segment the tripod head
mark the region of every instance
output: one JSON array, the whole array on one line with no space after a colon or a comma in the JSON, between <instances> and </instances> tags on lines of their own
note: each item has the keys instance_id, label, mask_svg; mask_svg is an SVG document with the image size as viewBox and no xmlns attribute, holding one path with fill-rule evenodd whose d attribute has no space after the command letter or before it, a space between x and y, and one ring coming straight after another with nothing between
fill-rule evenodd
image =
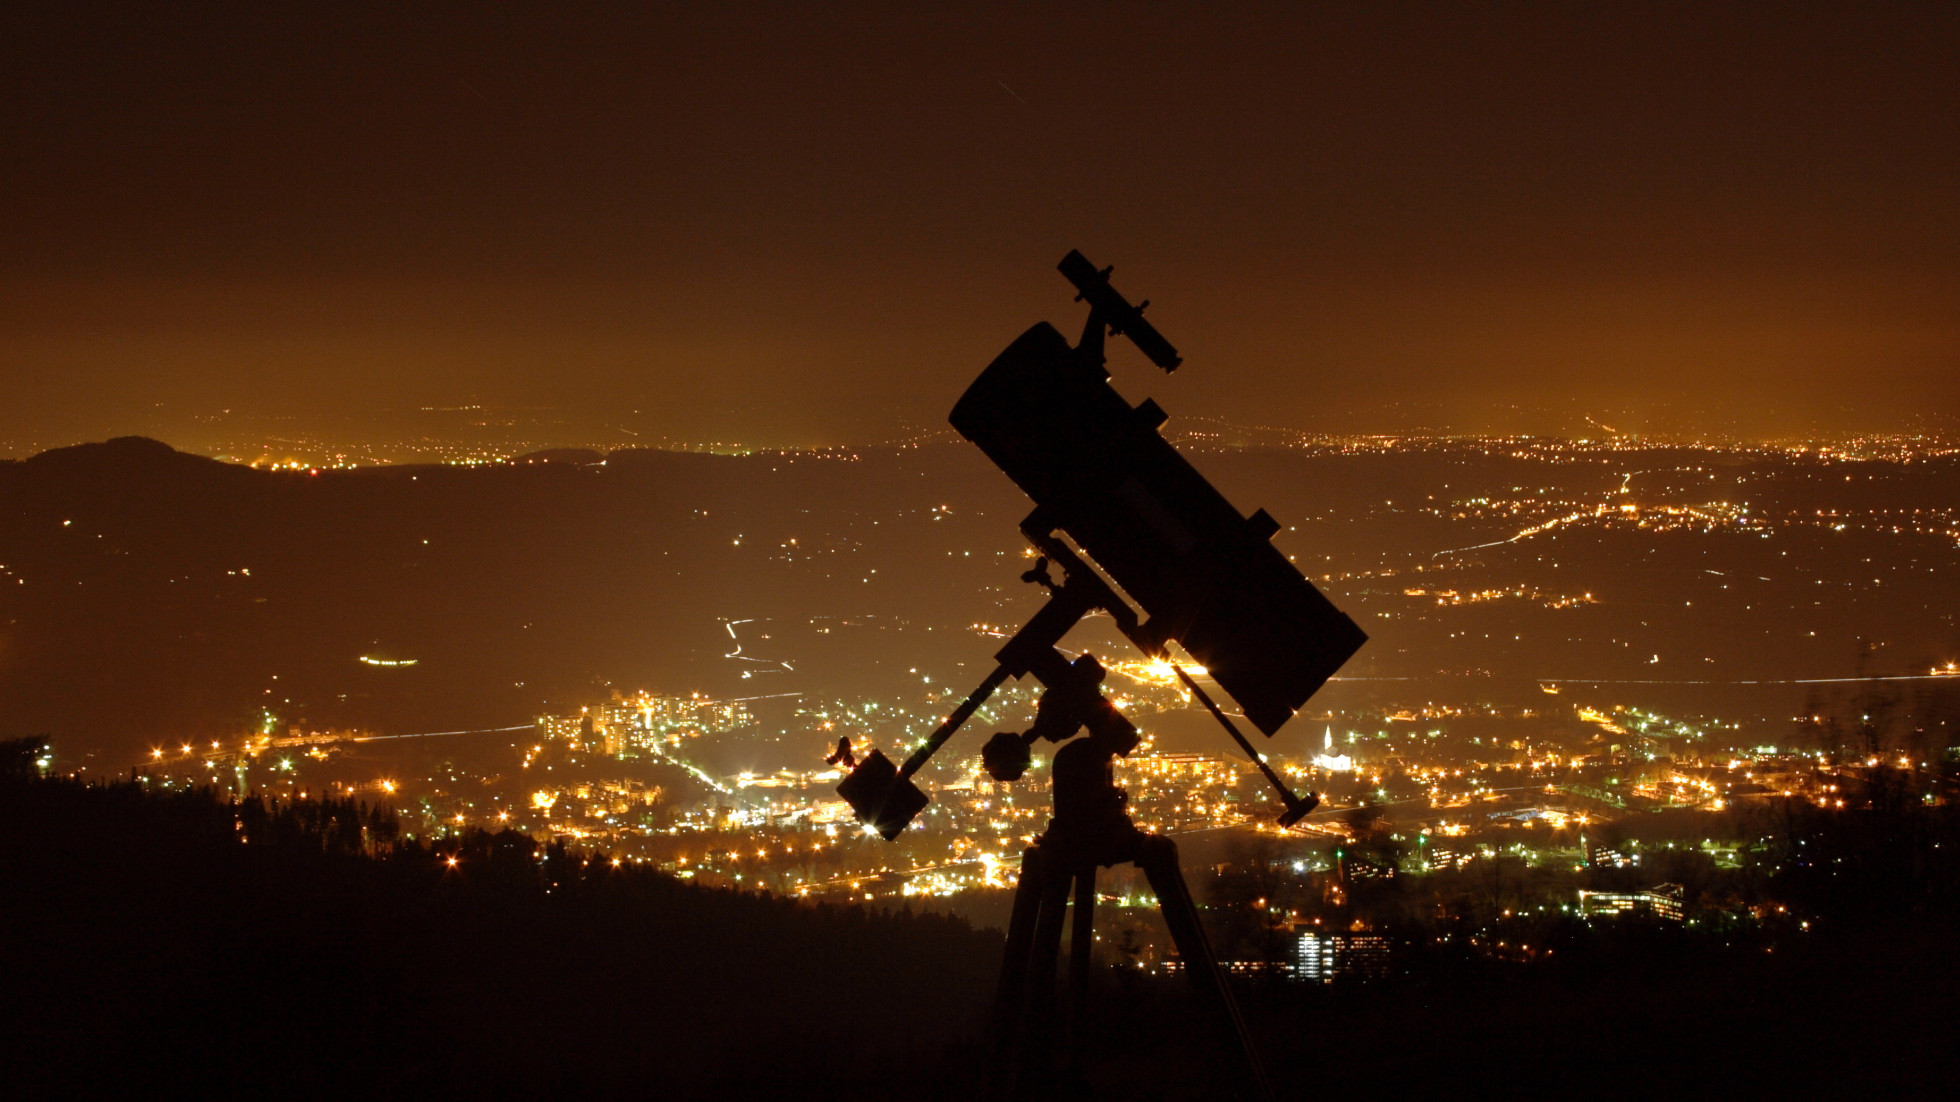
<instances>
[{"instance_id":1,"label":"tripod head","mask_svg":"<svg viewBox=\"0 0 1960 1102\"><path fill-rule=\"evenodd\" d=\"M1011 782L1020 779L1032 762L1031 746L1042 738L1060 744L1087 726L1093 738L1115 755L1126 756L1141 740L1135 728L1099 691L1106 672L1092 654L1084 654L1069 664L1069 677L1059 683L1046 685L1037 702L1035 723L1024 733L999 732L982 749L982 765L995 781Z\"/></svg>"},{"instance_id":2,"label":"tripod head","mask_svg":"<svg viewBox=\"0 0 1960 1102\"><path fill-rule=\"evenodd\" d=\"M1105 671L1091 654L1068 659L1056 648L1060 641L1089 612L1106 610L1127 630L1135 626L1135 616L1100 579L1085 569L1067 571L1059 585L1048 575L1045 559L1023 577L1050 590L1049 602L996 653L997 668L901 766L894 766L880 751L872 750L837 789L859 818L890 840L930 801L910 778L1001 684L1010 678L1033 677L1045 687L1035 727L1025 735L997 735L982 755L991 773L1004 780L1019 778L1032 759L1028 747L1040 736L1064 741L1086 724L1126 755L1137 743L1136 730L1099 693Z\"/></svg>"}]
</instances>

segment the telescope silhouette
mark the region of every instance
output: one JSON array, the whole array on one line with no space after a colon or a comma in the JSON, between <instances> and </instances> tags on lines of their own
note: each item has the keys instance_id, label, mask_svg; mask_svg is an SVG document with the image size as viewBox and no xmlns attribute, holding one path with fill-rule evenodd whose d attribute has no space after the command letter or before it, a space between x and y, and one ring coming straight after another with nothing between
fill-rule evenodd
<instances>
[{"instance_id":1,"label":"telescope silhouette","mask_svg":"<svg viewBox=\"0 0 1960 1102\"><path fill-rule=\"evenodd\" d=\"M1110 274L1071 250L1058 267L1091 311L1075 347L1046 321L1029 328L991 363L958 400L949 420L1031 498L1036 506L1019 528L1042 556L1021 579L1049 590L1048 602L996 654L996 668L900 766L873 749L837 788L861 820L892 840L929 801L911 778L1007 679L1033 676L1042 686L1033 723L1025 732L999 732L982 748L982 765L995 780L1015 781L1029 768L1035 741L1062 743L1052 762L1053 818L1022 856L996 1008L1001 1068L1011 1089L1041 1077L1064 920L1073 894L1069 965L1079 1007L1085 1004L1091 965L1097 868L1127 862L1144 871L1187 970L1237 1038L1257 1094L1271 1098L1271 1088L1203 930L1171 837L1139 830L1126 813L1127 796L1114 782L1113 760L1135 750L1141 736L1100 691L1105 670L1092 654L1066 658L1057 645L1085 615L1103 610L1144 654L1170 662L1173 642L1202 665L1264 735L1273 735L1366 640L1359 628L1320 593L1269 541L1281 526L1262 509L1247 518L1157 432L1166 414L1151 400L1132 407L1109 385L1104 352L1107 333L1124 335L1167 373L1182 363L1174 346L1109 281ZM1189 673L1173 661L1179 677L1281 796L1280 825L1289 827L1318 806L1316 795L1297 796Z\"/></svg>"},{"instance_id":2,"label":"telescope silhouette","mask_svg":"<svg viewBox=\"0 0 1960 1102\"><path fill-rule=\"evenodd\" d=\"M1177 351L1142 314L1148 302L1133 305L1080 253L1072 250L1058 266L1091 309L1082 337L1074 348L1050 323L1035 323L994 360L957 401L949 420L1031 498L1036 506L1020 528L1047 560L1063 565L1067 582L1044 581L1057 595L998 655L999 666L900 767L874 749L838 789L860 818L891 839L929 802L910 778L1002 683L1032 674L1048 689L1067 687L1091 673L1070 674L1053 648L1080 617L1098 609L1109 612L1127 637L1149 656L1168 659L1173 641L1203 667L1257 729L1271 737L1367 639L1269 542L1281 525L1262 509L1245 517L1157 432L1167 415L1151 400L1132 406L1110 386L1104 353L1106 332L1124 335L1166 372L1182 364ZM1203 690L1180 668L1178 674L1280 791L1288 825L1304 813L1309 799L1295 796Z\"/></svg>"}]
</instances>

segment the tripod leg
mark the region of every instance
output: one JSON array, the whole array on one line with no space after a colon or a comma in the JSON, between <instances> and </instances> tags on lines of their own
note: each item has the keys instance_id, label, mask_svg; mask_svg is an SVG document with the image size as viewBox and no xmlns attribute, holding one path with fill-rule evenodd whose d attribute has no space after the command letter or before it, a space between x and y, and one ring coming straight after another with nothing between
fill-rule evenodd
<instances>
[{"instance_id":1,"label":"tripod leg","mask_svg":"<svg viewBox=\"0 0 1960 1102\"><path fill-rule=\"evenodd\" d=\"M1037 844L1024 851L1020 878L1017 886L997 994L997 1021L1003 1043L1011 1043L1018 1035L1034 1032L1047 1024L1053 1000L1061 936L1072 876L1065 870L1054 867L1049 856Z\"/></svg>"},{"instance_id":2,"label":"tripod leg","mask_svg":"<svg viewBox=\"0 0 1960 1102\"><path fill-rule=\"evenodd\" d=\"M1019 879L1014 898L1004 957L997 989L997 1023L1003 1044L1016 1031L1025 1012L1028 980L1046 856L1036 845L1024 851Z\"/></svg>"},{"instance_id":3,"label":"tripod leg","mask_svg":"<svg viewBox=\"0 0 1960 1102\"><path fill-rule=\"evenodd\" d=\"M1094 952L1092 927L1094 914L1096 870L1094 866L1076 872L1074 880L1074 910L1070 938L1070 957L1071 983L1079 1000L1085 997L1090 976Z\"/></svg>"},{"instance_id":4,"label":"tripod leg","mask_svg":"<svg viewBox=\"0 0 1960 1102\"><path fill-rule=\"evenodd\" d=\"M1053 867L1050 855L1037 844L1024 850L1001 971L995 1009L995 1040L994 1093L1002 1099L1024 1098L1028 1083L1040 1077L1046 1065L1046 1040L1042 1034L1053 992L1057 946L1047 941L1048 927L1053 926L1058 937L1069 881L1067 872Z\"/></svg>"},{"instance_id":5,"label":"tripod leg","mask_svg":"<svg viewBox=\"0 0 1960 1102\"><path fill-rule=\"evenodd\" d=\"M1043 1030L1051 1023L1061 942L1071 879L1066 870L1050 869L1040 885L1028 978L1031 990L1027 1002L1029 1012L1027 1025L1030 1031Z\"/></svg>"},{"instance_id":6,"label":"tripod leg","mask_svg":"<svg viewBox=\"0 0 1960 1102\"><path fill-rule=\"evenodd\" d=\"M1152 835L1146 840L1137 859L1159 901L1159 907L1190 977L1199 990L1210 997L1240 1044L1256 1097L1267 1101L1273 1098L1272 1089L1245 1022L1206 937L1178 861L1175 843L1166 837Z\"/></svg>"},{"instance_id":7,"label":"tripod leg","mask_svg":"<svg viewBox=\"0 0 1960 1102\"><path fill-rule=\"evenodd\" d=\"M1079 1045L1087 1028L1090 979L1094 956L1093 929L1095 897L1096 868L1093 864L1075 872L1073 910L1069 944L1070 984L1074 1030Z\"/></svg>"}]
</instances>

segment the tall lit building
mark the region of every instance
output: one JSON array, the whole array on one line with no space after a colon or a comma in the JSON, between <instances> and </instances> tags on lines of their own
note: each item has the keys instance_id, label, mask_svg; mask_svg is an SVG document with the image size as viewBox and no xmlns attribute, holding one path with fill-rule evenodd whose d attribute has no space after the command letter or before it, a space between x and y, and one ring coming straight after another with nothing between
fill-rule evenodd
<instances>
[{"instance_id":1,"label":"tall lit building","mask_svg":"<svg viewBox=\"0 0 1960 1102\"><path fill-rule=\"evenodd\" d=\"M1337 978L1378 979L1388 975L1391 948L1386 937L1368 934L1331 935L1314 932L1300 934L1295 953L1294 977L1302 982L1331 983Z\"/></svg>"}]
</instances>

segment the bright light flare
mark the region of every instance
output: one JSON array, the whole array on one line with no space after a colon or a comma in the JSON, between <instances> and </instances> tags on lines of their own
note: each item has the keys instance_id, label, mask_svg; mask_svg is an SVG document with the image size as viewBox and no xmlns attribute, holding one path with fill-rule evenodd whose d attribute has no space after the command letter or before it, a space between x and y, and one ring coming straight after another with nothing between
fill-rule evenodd
<instances>
[{"instance_id":1,"label":"bright light flare","mask_svg":"<svg viewBox=\"0 0 1960 1102\"><path fill-rule=\"evenodd\" d=\"M1182 688L1182 682L1178 675L1178 667L1166 658L1115 661L1109 664L1109 669L1140 683L1169 688ZM1205 667L1197 665L1183 667L1185 673L1194 678L1204 677L1209 674Z\"/></svg>"}]
</instances>

